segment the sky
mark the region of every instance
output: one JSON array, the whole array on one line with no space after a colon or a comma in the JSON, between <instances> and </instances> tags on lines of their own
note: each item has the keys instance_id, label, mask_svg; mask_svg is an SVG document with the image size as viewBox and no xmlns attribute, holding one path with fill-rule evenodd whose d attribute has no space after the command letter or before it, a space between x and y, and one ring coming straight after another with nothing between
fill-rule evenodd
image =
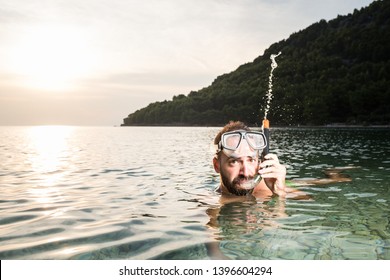
<instances>
[{"instance_id":1,"label":"sky","mask_svg":"<svg viewBox=\"0 0 390 280\"><path fill-rule=\"evenodd\" d=\"M289 37L292 33L297 32L322 19L329 20L369 5L374 0L239 0L144 0L0 0L0 125L51 125L116 126L121 124L127 115L156 101L171 100L173 96L208 87L217 76L234 71L240 65L251 62L272 44Z\"/></svg>"}]
</instances>

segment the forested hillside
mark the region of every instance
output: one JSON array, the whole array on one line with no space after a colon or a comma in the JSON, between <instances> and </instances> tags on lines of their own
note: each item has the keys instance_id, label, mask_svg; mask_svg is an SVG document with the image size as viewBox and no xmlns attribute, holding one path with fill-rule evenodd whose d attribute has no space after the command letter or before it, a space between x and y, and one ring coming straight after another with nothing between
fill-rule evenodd
<instances>
[{"instance_id":1,"label":"forested hillside","mask_svg":"<svg viewBox=\"0 0 390 280\"><path fill-rule=\"evenodd\" d=\"M360 124L390 124L390 1L375 1L369 6L360 10L355 10L350 14L328 21L322 20L292 35L287 39L274 44L252 62L243 65L233 72L217 77L211 85L200 90L175 96L170 101L156 102L129 115L124 121L123 126L142 125L222 125L231 120L241 120L253 125L259 125L264 115L268 85L268 78L271 67L270 54L283 53L277 57L278 67L274 72L273 98L268 116L273 125L321 125L333 123Z\"/></svg>"}]
</instances>

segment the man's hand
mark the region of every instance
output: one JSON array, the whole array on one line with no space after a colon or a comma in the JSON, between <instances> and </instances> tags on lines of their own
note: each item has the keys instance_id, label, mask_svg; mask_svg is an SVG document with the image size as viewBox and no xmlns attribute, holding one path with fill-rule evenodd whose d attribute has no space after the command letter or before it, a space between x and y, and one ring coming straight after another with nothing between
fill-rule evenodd
<instances>
[{"instance_id":1,"label":"man's hand","mask_svg":"<svg viewBox=\"0 0 390 280\"><path fill-rule=\"evenodd\" d=\"M268 188L275 194L279 196L285 196L286 192L285 178L286 176L286 170L285 166L279 163L278 157L274 154L267 154L264 161L259 165L260 169L259 172L264 180Z\"/></svg>"}]
</instances>

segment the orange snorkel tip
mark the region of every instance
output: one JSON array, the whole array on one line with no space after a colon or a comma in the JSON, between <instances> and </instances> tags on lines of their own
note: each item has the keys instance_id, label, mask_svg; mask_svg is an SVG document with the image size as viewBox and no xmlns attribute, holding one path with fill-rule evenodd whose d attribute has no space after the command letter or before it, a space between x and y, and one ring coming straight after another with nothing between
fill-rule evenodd
<instances>
[{"instance_id":1,"label":"orange snorkel tip","mask_svg":"<svg viewBox=\"0 0 390 280\"><path fill-rule=\"evenodd\" d=\"M268 130L269 128L269 120L265 118L265 120L264 118L262 122L263 126L263 129L267 128Z\"/></svg>"}]
</instances>

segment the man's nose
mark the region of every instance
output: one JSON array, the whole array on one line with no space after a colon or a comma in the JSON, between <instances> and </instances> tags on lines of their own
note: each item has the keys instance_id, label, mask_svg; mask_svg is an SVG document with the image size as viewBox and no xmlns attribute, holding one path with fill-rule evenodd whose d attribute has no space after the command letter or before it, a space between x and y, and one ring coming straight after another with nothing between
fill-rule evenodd
<instances>
[{"instance_id":1,"label":"man's nose","mask_svg":"<svg viewBox=\"0 0 390 280\"><path fill-rule=\"evenodd\" d=\"M246 177L249 176L250 172L250 166L248 162L245 161L241 163L240 174Z\"/></svg>"}]
</instances>

